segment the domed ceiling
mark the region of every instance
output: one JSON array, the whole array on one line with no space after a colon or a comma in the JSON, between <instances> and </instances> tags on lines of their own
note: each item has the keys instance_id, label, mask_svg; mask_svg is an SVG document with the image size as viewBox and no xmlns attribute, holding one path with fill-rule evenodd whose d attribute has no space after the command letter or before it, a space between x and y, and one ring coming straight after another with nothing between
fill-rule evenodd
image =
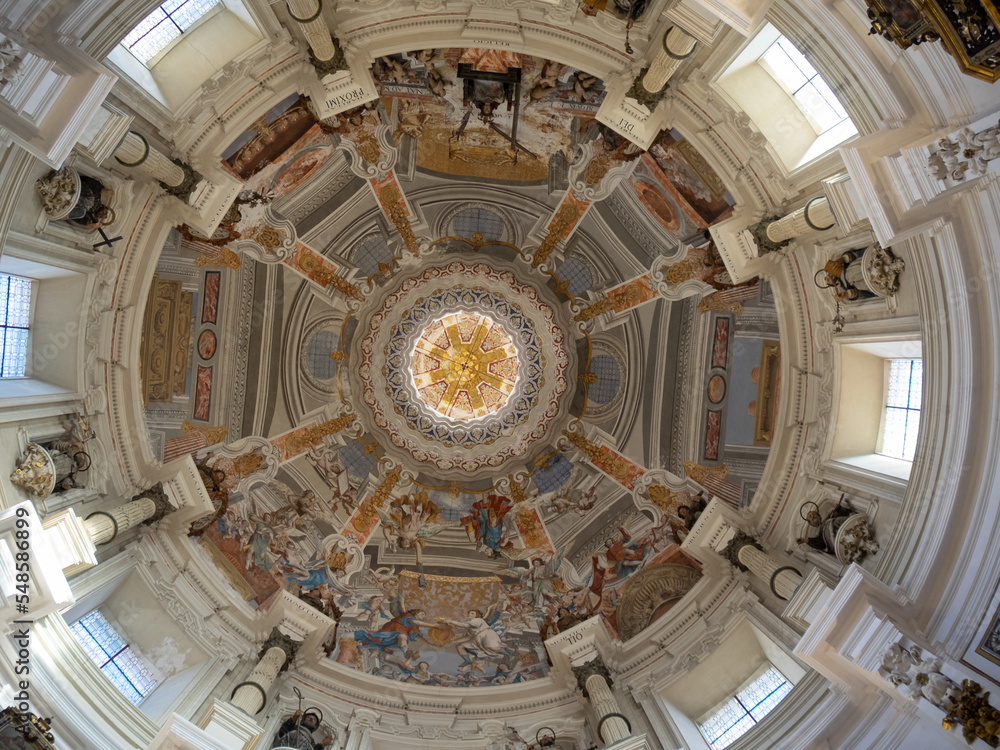
<instances>
[{"instance_id":1,"label":"domed ceiling","mask_svg":"<svg viewBox=\"0 0 1000 750\"><path fill-rule=\"evenodd\" d=\"M525 682L547 674L543 639L599 613L612 636L626 641L665 613L699 582L700 567L678 547L688 530L679 506L696 506L703 487L737 506L749 502L766 460L777 403L777 317L766 284L732 286L704 231L731 211L731 200L716 174L678 133L665 132L643 153L593 119L605 93L602 81L556 62L490 50L450 49L401 53L380 58L372 68L383 98L320 123L298 94L278 102L225 150L225 166L244 181L244 191L212 239L183 227L162 252L152 295L174 282L197 288L185 302L196 313L186 341L197 342L187 381L145 407L152 448L165 460L192 452L218 512L191 525L190 533L235 591L253 608L266 609L286 590L340 623L326 655L339 665L411 684L470 687Z\"/></svg>"}]
</instances>

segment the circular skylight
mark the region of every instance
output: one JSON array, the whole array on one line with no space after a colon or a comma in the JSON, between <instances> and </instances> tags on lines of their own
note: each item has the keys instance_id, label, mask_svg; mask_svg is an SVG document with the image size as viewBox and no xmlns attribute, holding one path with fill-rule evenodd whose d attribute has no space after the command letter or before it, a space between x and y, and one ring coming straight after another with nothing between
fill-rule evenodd
<instances>
[{"instance_id":1,"label":"circular skylight","mask_svg":"<svg viewBox=\"0 0 1000 750\"><path fill-rule=\"evenodd\" d=\"M481 419L495 414L503 408L517 385L519 365L517 353L510 335L493 317L481 312L457 311L436 316L416 339L410 358L410 376L419 398L427 407L447 419L462 422Z\"/></svg>"}]
</instances>

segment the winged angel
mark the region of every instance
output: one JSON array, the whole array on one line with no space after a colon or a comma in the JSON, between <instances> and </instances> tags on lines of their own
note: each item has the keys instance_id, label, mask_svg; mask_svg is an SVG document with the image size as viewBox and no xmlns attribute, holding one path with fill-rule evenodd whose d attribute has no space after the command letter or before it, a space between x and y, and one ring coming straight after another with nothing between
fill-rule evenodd
<instances>
[{"instance_id":1,"label":"winged angel","mask_svg":"<svg viewBox=\"0 0 1000 750\"><path fill-rule=\"evenodd\" d=\"M448 528L449 524L443 521L440 508L433 502L427 499L427 493L423 492L410 496L404 496L393 501L387 510L377 509L382 523L382 531L391 552L395 552L398 548L414 550L418 575L418 585L422 588L426 586L422 565L422 550L428 540Z\"/></svg>"}]
</instances>

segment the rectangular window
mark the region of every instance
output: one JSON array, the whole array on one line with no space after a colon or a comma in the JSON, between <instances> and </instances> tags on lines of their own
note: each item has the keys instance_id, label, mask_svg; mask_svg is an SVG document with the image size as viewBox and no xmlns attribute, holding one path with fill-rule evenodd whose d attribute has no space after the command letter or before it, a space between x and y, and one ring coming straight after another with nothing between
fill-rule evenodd
<instances>
[{"instance_id":1,"label":"rectangular window","mask_svg":"<svg viewBox=\"0 0 1000 750\"><path fill-rule=\"evenodd\" d=\"M919 427L922 386L922 359L889 359L889 374L881 442L878 453L888 456L913 461Z\"/></svg>"},{"instance_id":2,"label":"rectangular window","mask_svg":"<svg viewBox=\"0 0 1000 750\"><path fill-rule=\"evenodd\" d=\"M0 294L5 301L0 311L0 330L2 337L0 344L0 377L6 378L25 377L29 336L29 328L31 304L31 280L19 277L0 274Z\"/></svg>"},{"instance_id":3,"label":"rectangular window","mask_svg":"<svg viewBox=\"0 0 1000 750\"><path fill-rule=\"evenodd\" d=\"M805 57L788 39L782 36L764 53L760 59L770 74L787 89L800 107L818 126L818 132L823 133L849 118L847 113L829 86Z\"/></svg>"},{"instance_id":4,"label":"rectangular window","mask_svg":"<svg viewBox=\"0 0 1000 750\"><path fill-rule=\"evenodd\" d=\"M777 669L771 667L741 690L728 702L705 722L698 726L713 750L721 750L734 742L752 728L772 710L791 690L792 686Z\"/></svg>"},{"instance_id":5,"label":"rectangular window","mask_svg":"<svg viewBox=\"0 0 1000 750\"><path fill-rule=\"evenodd\" d=\"M121 44L143 63L147 63L158 53L164 49L176 38L186 31L222 0L167 0L147 16L122 40Z\"/></svg>"},{"instance_id":6,"label":"rectangular window","mask_svg":"<svg viewBox=\"0 0 1000 750\"><path fill-rule=\"evenodd\" d=\"M71 630L91 659L126 698L136 706L156 687L156 680L143 665L121 636L108 621L99 610L94 610L71 625Z\"/></svg>"}]
</instances>

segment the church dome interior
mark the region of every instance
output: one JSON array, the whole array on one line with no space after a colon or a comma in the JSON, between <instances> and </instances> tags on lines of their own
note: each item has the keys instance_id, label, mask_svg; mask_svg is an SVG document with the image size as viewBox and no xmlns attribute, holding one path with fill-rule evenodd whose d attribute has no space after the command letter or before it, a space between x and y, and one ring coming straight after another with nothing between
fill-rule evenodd
<instances>
[{"instance_id":1,"label":"church dome interior","mask_svg":"<svg viewBox=\"0 0 1000 750\"><path fill-rule=\"evenodd\" d=\"M0 745L13 748L304 750L667 750L998 747L1000 736L1000 592L997 366L1000 349L1000 124L1000 10L993 0L144 0L0 0L0 288L6 293L0 354L0 618Z\"/></svg>"}]
</instances>

